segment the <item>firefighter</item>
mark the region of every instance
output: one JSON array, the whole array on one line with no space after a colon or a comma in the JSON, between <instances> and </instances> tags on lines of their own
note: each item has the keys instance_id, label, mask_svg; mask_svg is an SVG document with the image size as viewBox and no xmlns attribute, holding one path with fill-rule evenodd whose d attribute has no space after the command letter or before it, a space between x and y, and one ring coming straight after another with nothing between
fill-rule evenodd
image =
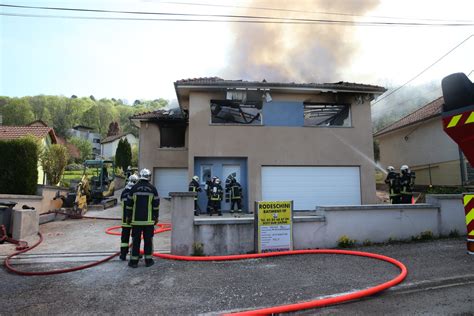
<instances>
[{"instance_id":1,"label":"firefighter","mask_svg":"<svg viewBox=\"0 0 474 316\"><path fill-rule=\"evenodd\" d=\"M205 185L205 189L206 195L208 200L206 210L207 214L212 215L211 210L211 188L213 185L217 177L213 176L212 179L209 176L208 178Z\"/></svg>"},{"instance_id":2,"label":"firefighter","mask_svg":"<svg viewBox=\"0 0 474 316\"><path fill-rule=\"evenodd\" d=\"M154 225L158 224L159 210L159 198L157 190L150 182L151 176L151 172L147 169L141 169L139 180L128 193L127 202L127 223L132 224L132 252L129 263L130 267L135 268L138 266L141 237L143 232L144 246L145 267L153 266L154 262L152 256L153 246Z\"/></svg>"},{"instance_id":3,"label":"firefighter","mask_svg":"<svg viewBox=\"0 0 474 316\"><path fill-rule=\"evenodd\" d=\"M401 203L404 204L411 204L412 202L413 197L414 185L415 173L410 171L409 167L407 165L403 165L400 169L401 173L400 179L401 193Z\"/></svg>"},{"instance_id":4,"label":"firefighter","mask_svg":"<svg viewBox=\"0 0 474 316\"><path fill-rule=\"evenodd\" d=\"M400 177L399 173L395 172L395 168L392 166L388 166L387 169L388 173L385 182L389 187L389 192L390 200L391 204L400 204L401 200L400 191Z\"/></svg>"},{"instance_id":5,"label":"firefighter","mask_svg":"<svg viewBox=\"0 0 474 316\"><path fill-rule=\"evenodd\" d=\"M138 176L133 174L128 178L128 182L122 193L120 199L122 202L122 229L121 236L120 255L120 259L124 261L126 260L126 256L129 248L129 244L131 229L131 225L126 222L126 208L125 208L129 192L132 188L138 181Z\"/></svg>"},{"instance_id":6,"label":"firefighter","mask_svg":"<svg viewBox=\"0 0 474 316\"><path fill-rule=\"evenodd\" d=\"M242 188L240 184L236 179L234 176L231 181L229 186L230 190L230 196L231 206L230 213L234 213L234 205L236 205L238 209L237 208L237 213L242 213L242 196L243 198L242 192Z\"/></svg>"},{"instance_id":7,"label":"firefighter","mask_svg":"<svg viewBox=\"0 0 474 316\"><path fill-rule=\"evenodd\" d=\"M202 190L199 183L199 177L195 175L189 184L189 192L201 192ZM198 199L197 194L194 198L194 214L195 216L199 216L198 208Z\"/></svg>"},{"instance_id":8,"label":"firefighter","mask_svg":"<svg viewBox=\"0 0 474 316\"><path fill-rule=\"evenodd\" d=\"M221 207L221 202L223 198L223 189L220 183L220 180L217 176L215 180L211 185L210 190L210 199L209 197L210 205L210 211L209 215L212 216L213 212L218 214L218 216L222 216Z\"/></svg>"}]
</instances>

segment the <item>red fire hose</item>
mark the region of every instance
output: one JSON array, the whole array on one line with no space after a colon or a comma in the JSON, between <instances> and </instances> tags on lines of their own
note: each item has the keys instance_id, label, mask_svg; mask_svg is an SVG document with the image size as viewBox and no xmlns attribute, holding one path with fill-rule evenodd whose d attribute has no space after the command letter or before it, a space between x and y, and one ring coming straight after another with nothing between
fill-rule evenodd
<instances>
[{"instance_id":1,"label":"red fire hose","mask_svg":"<svg viewBox=\"0 0 474 316\"><path fill-rule=\"evenodd\" d=\"M292 255L313 254L335 254L359 256L372 258L388 262L396 266L401 270L400 274L390 281L380 284L370 288L347 294L305 302L260 309L231 314L234 315L263 315L283 313L337 304L353 300L372 295L387 289L400 283L404 280L407 275L407 270L403 263L387 256L365 252L344 250L321 249L315 250L300 250L277 252L257 254L234 255L228 256L211 256L205 257L183 256L172 255L155 252L154 256L166 259L189 261L216 261L237 260L257 258Z\"/></svg>"},{"instance_id":2,"label":"red fire hose","mask_svg":"<svg viewBox=\"0 0 474 316\"><path fill-rule=\"evenodd\" d=\"M232 314L233 315L264 315L289 312L332 305L358 299L375 294L401 283L407 275L407 268L399 261L386 256L365 252L344 250L324 249L318 249L314 250L298 250L268 253L222 256L209 256L205 257L181 256L166 254L156 252L152 255L165 259L189 261L223 261L282 256L291 255L316 254L332 254L351 255L371 258L384 261L392 264L398 267L401 271L399 275L388 281L378 285L359 291L327 298L324 298L311 301L246 311ZM12 272L22 275L47 275L65 273L84 269L98 265L111 259L119 254L118 252L99 261L84 265L67 269L35 272L26 272L17 270L12 267L9 261L12 257L30 250L39 245L42 241L42 236L39 232L40 240L30 248L16 252L5 259L5 266ZM160 223L154 233L160 233L171 230L171 224ZM114 226L106 229L106 234L119 235L121 234L114 231L121 226Z\"/></svg>"},{"instance_id":3,"label":"red fire hose","mask_svg":"<svg viewBox=\"0 0 474 316\"><path fill-rule=\"evenodd\" d=\"M49 275L66 273L86 269L95 266L108 261L120 254L120 252L117 252L105 258L98 261L83 265L65 269L60 269L48 271L23 271L15 269L12 265L10 261L13 257L31 250L38 246L43 240L42 233L38 232L39 239L37 243L32 246L22 250L13 253L5 258L4 262L5 266L9 271L20 275L29 276L34 276ZM98 219L107 220L121 220L120 218L98 217L91 217L79 215L73 215L56 211L52 211L45 213L39 215L44 215L52 213L61 214L76 218Z\"/></svg>"}]
</instances>

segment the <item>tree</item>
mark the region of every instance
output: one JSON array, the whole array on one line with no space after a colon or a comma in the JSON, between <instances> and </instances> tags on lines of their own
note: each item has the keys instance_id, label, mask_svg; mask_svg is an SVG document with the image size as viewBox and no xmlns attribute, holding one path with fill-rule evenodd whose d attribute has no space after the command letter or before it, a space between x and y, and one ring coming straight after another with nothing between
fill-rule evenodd
<instances>
[{"instance_id":1,"label":"tree","mask_svg":"<svg viewBox=\"0 0 474 316\"><path fill-rule=\"evenodd\" d=\"M134 167L138 167L139 157L139 153L138 146L134 145L132 148L132 155L131 166Z\"/></svg>"},{"instance_id":2,"label":"tree","mask_svg":"<svg viewBox=\"0 0 474 316\"><path fill-rule=\"evenodd\" d=\"M65 170L65 168L68 162L68 151L66 147L62 145L57 144L53 144L48 148L44 150L40 157L40 161L44 171L47 177L48 184L53 185L57 185L60 181Z\"/></svg>"},{"instance_id":3,"label":"tree","mask_svg":"<svg viewBox=\"0 0 474 316\"><path fill-rule=\"evenodd\" d=\"M115 156L115 160L117 167L121 168L123 171L127 170L127 166L131 166L132 160L132 152L131 147L127 139L125 138L119 141Z\"/></svg>"},{"instance_id":4,"label":"tree","mask_svg":"<svg viewBox=\"0 0 474 316\"><path fill-rule=\"evenodd\" d=\"M3 116L3 124L6 125L21 125L19 126L25 125L34 121L34 115L31 106L26 98L13 98L7 101L9 102L1 108L1 113Z\"/></svg>"},{"instance_id":5,"label":"tree","mask_svg":"<svg viewBox=\"0 0 474 316\"><path fill-rule=\"evenodd\" d=\"M92 144L88 141L84 139L76 137L72 137L70 140L70 144L71 143L77 147L80 152L80 162L84 162L86 160L91 158L92 154Z\"/></svg>"}]
</instances>

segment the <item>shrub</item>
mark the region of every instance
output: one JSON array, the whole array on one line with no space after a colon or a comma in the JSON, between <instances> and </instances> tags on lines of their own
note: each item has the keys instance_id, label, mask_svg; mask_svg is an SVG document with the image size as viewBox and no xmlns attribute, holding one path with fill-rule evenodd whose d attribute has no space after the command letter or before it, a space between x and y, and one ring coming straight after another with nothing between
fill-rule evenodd
<instances>
[{"instance_id":1,"label":"shrub","mask_svg":"<svg viewBox=\"0 0 474 316\"><path fill-rule=\"evenodd\" d=\"M416 236L412 236L411 239L413 241L419 241L432 240L434 237L432 232L430 231L425 231Z\"/></svg>"},{"instance_id":2,"label":"shrub","mask_svg":"<svg viewBox=\"0 0 474 316\"><path fill-rule=\"evenodd\" d=\"M342 235L338 240L338 247L343 248L350 248L354 246L356 242L356 240L351 239L347 236L346 235Z\"/></svg>"},{"instance_id":3,"label":"shrub","mask_svg":"<svg viewBox=\"0 0 474 316\"><path fill-rule=\"evenodd\" d=\"M84 167L82 166L84 165L78 164L70 164L66 166L65 171L82 171Z\"/></svg>"},{"instance_id":4,"label":"shrub","mask_svg":"<svg viewBox=\"0 0 474 316\"><path fill-rule=\"evenodd\" d=\"M192 247L193 247L192 257L193 256L204 256L204 245L201 243L193 243Z\"/></svg>"},{"instance_id":5,"label":"shrub","mask_svg":"<svg viewBox=\"0 0 474 316\"><path fill-rule=\"evenodd\" d=\"M21 194L32 195L36 194L38 178L38 163L39 147L37 139L30 137L26 137L18 139L6 141L0 141L0 193L7 194Z\"/></svg>"},{"instance_id":6,"label":"shrub","mask_svg":"<svg viewBox=\"0 0 474 316\"><path fill-rule=\"evenodd\" d=\"M363 246L370 246L374 244L368 239L367 239L363 241Z\"/></svg>"},{"instance_id":7,"label":"shrub","mask_svg":"<svg viewBox=\"0 0 474 316\"><path fill-rule=\"evenodd\" d=\"M92 145L88 140L77 137L73 137L70 139L70 143L71 143L77 147L80 152L80 162L84 162L84 160L90 159L92 156Z\"/></svg>"},{"instance_id":8,"label":"shrub","mask_svg":"<svg viewBox=\"0 0 474 316\"><path fill-rule=\"evenodd\" d=\"M48 184L53 185L57 185L61 179L66 167L68 159L68 151L66 147L62 145L57 144L53 144L52 146L43 151L40 157L41 164L45 173L47 176Z\"/></svg>"},{"instance_id":9,"label":"shrub","mask_svg":"<svg viewBox=\"0 0 474 316\"><path fill-rule=\"evenodd\" d=\"M462 187L454 187L436 186L431 186L433 187L429 187L426 191L427 194L460 194L466 191L466 189Z\"/></svg>"},{"instance_id":10,"label":"shrub","mask_svg":"<svg viewBox=\"0 0 474 316\"><path fill-rule=\"evenodd\" d=\"M131 147L127 139L125 138L126 139L121 139L118 144L115 155L115 162L117 166L118 167L123 169L121 170L127 170L127 167L131 165L132 157L132 152Z\"/></svg>"},{"instance_id":11,"label":"shrub","mask_svg":"<svg viewBox=\"0 0 474 316\"><path fill-rule=\"evenodd\" d=\"M455 230L451 230L448 236L451 238L458 238L460 235L457 229L453 229Z\"/></svg>"}]
</instances>

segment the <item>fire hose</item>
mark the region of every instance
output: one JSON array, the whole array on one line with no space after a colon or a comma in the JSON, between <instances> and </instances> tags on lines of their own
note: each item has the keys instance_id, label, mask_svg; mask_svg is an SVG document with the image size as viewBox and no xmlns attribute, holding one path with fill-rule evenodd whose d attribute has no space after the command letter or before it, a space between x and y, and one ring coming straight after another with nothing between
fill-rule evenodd
<instances>
[{"instance_id":1,"label":"fire hose","mask_svg":"<svg viewBox=\"0 0 474 316\"><path fill-rule=\"evenodd\" d=\"M384 261L394 265L400 269L400 274L388 281L372 287L347 294L345 294L298 303L265 308L234 313L232 315L257 315L282 313L332 305L354 300L373 295L401 283L407 277L407 269L404 264L397 260L387 256L371 253L358 251L327 249L314 249L312 250L298 250L255 254L216 256L197 257L193 256L181 256L154 252L153 256L165 259L187 261L225 261L272 257L294 255L319 254L331 254L361 256ZM110 260L120 253L120 251L99 261L71 268L48 271L25 272L15 269L11 266L10 259L17 255L28 251L38 246L43 240L41 233L38 234L40 238L38 242L29 248L16 252L8 256L5 260L5 265L9 271L22 275L30 276L33 275L50 275L71 272L89 268ZM171 230L171 224L160 223L154 233L160 233ZM120 233L113 231L121 227L119 226L114 226L106 229L106 234L116 235L120 235Z\"/></svg>"}]
</instances>

